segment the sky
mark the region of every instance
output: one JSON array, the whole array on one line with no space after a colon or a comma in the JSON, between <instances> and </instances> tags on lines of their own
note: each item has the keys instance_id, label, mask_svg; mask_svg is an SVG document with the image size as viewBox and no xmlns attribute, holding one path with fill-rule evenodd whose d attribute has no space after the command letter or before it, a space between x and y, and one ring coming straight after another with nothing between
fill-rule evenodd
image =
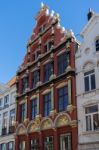
<instances>
[{"instance_id":1,"label":"sky","mask_svg":"<svg viewBox=\"0 0 99 150\"><path fill-rule=\"evenodd\" d=\"M40 3L41 5L42 0L0 0L0 82L5 83L6 83L15 75L18 68L22 62L26 51L26 48L27 42L31 35L34 27L35 27L35 17L40 8ZM43 3L47 5L47 7L48 5L50 10L54 10L55 12L60 14L61 20L61 25L65 27L67 29L72 29L75 34L76 38L80 39L79 35L84 26L87 22L87 17L88 9L91 8L95 11L93 12L99 13L99 0L43 0Z\"/></svg>"}]
</instances>

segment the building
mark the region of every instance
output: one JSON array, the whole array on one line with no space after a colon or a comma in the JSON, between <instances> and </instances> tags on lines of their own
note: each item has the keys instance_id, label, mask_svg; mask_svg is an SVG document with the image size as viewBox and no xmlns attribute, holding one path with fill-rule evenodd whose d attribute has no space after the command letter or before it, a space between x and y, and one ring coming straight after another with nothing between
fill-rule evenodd
<instances>
[{"instance_id":1,"label":"building","mask_svg":"<svg viewBox=\"0 0 99 150\"><path fill-rule=\"evenodd\" d=\"M14 77L14 78L10 80L7 84L0 84L0 150L14 150L15 145L14 134L15 129L14 124L15 126L15 105L16 107L15 103L16 89L16 84L15 86L16 81L16 77Z\"/></svg>"},{"instance_id":2,"label":"building","mask_svg":"<svg viewBox=\"0 0 99 150\"><path fill-rule=\"evenodd\" d=\"M31 37L27 45L27 51L23 62L20 66L17 72L17 114L15 144L16 150L35 150L33 149L40 150L77 150L78 139L77 136L77 115L76 102L75 73L75 60L74 62L75 55L75 51L77 48L78 43L77 43L73 33L71 30L67 30L60 26L60 19L59 14L57 14L53 11L49 12L48 6L41 4L41 8L36 17L36 25L34 29Z\"/></svg>"},{"instance_id":3,"label":"building","mask_svg":"<svg viewBox=\"0 0 99 150\"><path fill-rule=\"evenodd\" d=\"M83 36L83 41L76 54L76 64L77 76L76 80L77 90L77 98L78 118L78 136L79 150L90 150L88 149L95 150L99 150L99 14L94 13L93 11L89 10L88 17L88 21L81 33L82 38Z\"/></svg>"}]
</instances>

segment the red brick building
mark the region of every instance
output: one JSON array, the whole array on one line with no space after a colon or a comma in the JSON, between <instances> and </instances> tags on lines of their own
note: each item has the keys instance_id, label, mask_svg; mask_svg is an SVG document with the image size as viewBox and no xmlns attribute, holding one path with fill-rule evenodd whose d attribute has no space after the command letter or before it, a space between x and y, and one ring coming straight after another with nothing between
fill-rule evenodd
<instances>
[{"instance_id":1,"label":"red brick building","mask_svg":"<svg viewBox=\"0 0 99 150\"><path fill-rule=\"evenodd\" d=\"M25 56L24 60L17 73L17 116L16 129L15 144L16 150L73 150L77 150L77 112L76 108L75 83L75 65L74 61L75 55L74 55L77 45L77 43L72 32L73 31L67 31L62 27L60 25L60 20L59 15L54 13L53 10L50 14L48 7L42 4L41 8L36 17L36 26L33 31L33 33L27 45L27 52Z\"/></svg>"}]
</instances>

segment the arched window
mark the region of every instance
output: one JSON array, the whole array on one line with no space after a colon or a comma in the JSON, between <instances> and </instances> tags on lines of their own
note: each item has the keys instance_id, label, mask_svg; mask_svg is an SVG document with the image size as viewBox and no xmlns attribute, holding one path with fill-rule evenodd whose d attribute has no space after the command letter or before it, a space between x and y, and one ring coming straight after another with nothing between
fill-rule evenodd
<instances>
[{"instance_id":1,"label":"arched window","mask_svg":"<svg viewBox=\"0 0 99 150\"><path fill-rule=\"evenodd\" d=\"M99 51L99 37L96 41L96 51Z\"/></svg>"}]
</instances>

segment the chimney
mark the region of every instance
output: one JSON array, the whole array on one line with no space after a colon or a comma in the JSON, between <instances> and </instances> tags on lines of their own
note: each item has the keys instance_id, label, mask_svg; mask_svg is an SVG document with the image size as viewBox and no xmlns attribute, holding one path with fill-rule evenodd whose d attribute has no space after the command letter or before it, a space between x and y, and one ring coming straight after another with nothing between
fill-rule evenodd
<instances>
[{"instance_id":1,"label":"chimney","mask_svg":"<svg viewBox=\"0 0 99 150\"><path fill-rule=\"evenodd\" d=\"M88 11L87 17L88 21L90 20L94 13L91 9L90 7L89 9L89 13Z\"/></svg>"}]
</instances>

